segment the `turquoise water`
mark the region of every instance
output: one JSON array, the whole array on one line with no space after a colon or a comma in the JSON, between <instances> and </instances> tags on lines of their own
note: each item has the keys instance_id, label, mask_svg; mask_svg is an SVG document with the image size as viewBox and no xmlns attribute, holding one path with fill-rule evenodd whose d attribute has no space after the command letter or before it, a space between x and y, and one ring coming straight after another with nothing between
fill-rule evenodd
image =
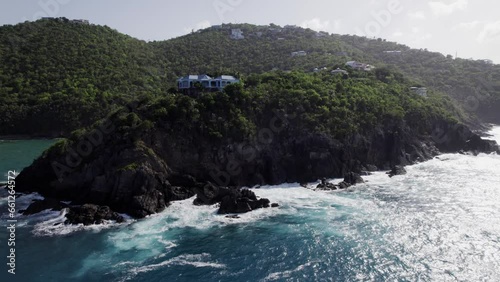
<instances>
[{"instance_id":1,"label":"turquoise water","mask_svg":"<svg viewBox=\"0 0 500 282\"><path fill-rule=\"evenodd\" d=\"M18 172L28 165L32 163L35 158L41 155L42 152L56 142L55 140L0 140L0 182L6 182L5 177L9 170L15 170Z\"/></svg>"},{"instance_id":2,"label":"turquoise water","mask_svg":"<svg viewBox=\"0 0 500 282\"><path fill-rule=\"evenodd\" d=\"M427 162L408 167L408 175L390 178L381 172L365 178L368 182L348 191L338 192L317 192L292 184L254 189L255 193L281 205L278 209L264 209L242 215L240 219L230 219L217 215L215 206L194 207L191 200L176 202L163 212L140 221L87 227L57 225L64 220L64 214L49 212L30 217L19 216L16 277L8 276L5 268L0 274L0 281L448 281L500 281L500 156L482 154L477 157L449 154ZM3 258L6 232L2 227L0 234ZM18 200L18 205L26 205L34 196L27 196ZM500 141L500 128L495 128L495 138ZM6 210L5 201L1 201L0 210Z\"/></svg>"}]
</instances>

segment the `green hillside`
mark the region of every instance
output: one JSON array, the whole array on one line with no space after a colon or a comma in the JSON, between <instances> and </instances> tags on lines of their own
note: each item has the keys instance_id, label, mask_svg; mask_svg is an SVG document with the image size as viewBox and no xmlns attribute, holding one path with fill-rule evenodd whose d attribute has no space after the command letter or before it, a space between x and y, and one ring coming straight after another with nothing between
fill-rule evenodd
<instances>
[{"instance_id":1,"label":"green hillside","mask_svg":"<svg viewBox=\"0 0 500 282\"><path fill-rule=\"evenodd\" d=\"M101 117L116 102L120 103L124 95L130 96L161 93L164 80L159 78L155 57L149 45L144 42L119 33L107 27L71 23L65 19L25 22L14 26L1 26L0 31L0 102L0 134L45 134L58 135L91 123Z\"/></svg>"},{"instance_id":2,"label":"green hillside","mask_svg":"<svg viewBox=\"0 0 500 282\"><path fill-rule=\"evenodd\" d=\"M65 135L78 128L90 125L110 111L138 97L163 97L172 92L177 77L190 73L225 74L237 75L245 81L251 82L252 75L276 70L312 72L314 68L326 67L330 70L339 67L344 68L345 61L356 60L375 65L378 70L372 74L353 72L358 79L365 80L368 86L375 79L391 79L399 77L405 86L418 85L427 87L435 98L446 94L472 114L478 114L484 121L499 121L500 117L495 110L499 106L500 88L500 67L482 62L457 59L422 50L413 50L405 46L394 43L351 36L319 34L311 30L293 27L241 25L224 25L203 30L171 40L147 43L122 34L107 27L74 23L63 18L42 20L0 27L0 134ZM452 106L448 100L446 108L458 118L469 122L473 120L470 115ZM230 38L231 29L241 29L245 38L238 40ZM297 51L307 51L307 56L292 57L291 53ZM327 80L329 72L315 75ZM396 50L402 53L383 53Z\"/></svg>"}]
</instances>

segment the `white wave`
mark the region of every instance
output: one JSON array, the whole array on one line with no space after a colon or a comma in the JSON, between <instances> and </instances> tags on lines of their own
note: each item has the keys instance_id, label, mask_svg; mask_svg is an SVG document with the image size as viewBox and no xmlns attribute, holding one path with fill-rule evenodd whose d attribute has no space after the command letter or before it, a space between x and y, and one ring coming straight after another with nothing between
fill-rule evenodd
<instances>
[{"instance_id":1,"label":"white wave","mask_svg":"<svg viewBox=\"0 0 500 282\"><path fill-rule=\"evenodd\" d=\"M210 254L204 253L200 254L191 254L181 255L167 260L160 263L148 265L143 266L134 268L130 270L131 273L136 274L152 271L162 267L173 265L190 265L196 267L203 267L218 268L223 269L221 268L226 268L226 265L218 263L207 261L210 257Z\"/></svg>"},{"instance_id":2,"label":"white wave","mask_svg":"<svg viewBox=\"0 0 500 282\"><path fill-rule=\"evenodd\" d=\"M495 126L487 133L488 135L487 137L483 137L483 139L492 140L494 140L500 143L500 126Z\"/></svg>"},{"instance_id":3,"label":"white wave","mask_svg":"<svg viewBox=\"0 0 500 282\"><path fill-rule=\"evenodd\" d=\"M82 231L86 231L99 232L103 230L113 228L113 227L124 226L132 222L118 223L116 221L108 220L101 224L86 225L80 224L76 225L72 224L65 224L66 219L67 209L64 209L60 212L52 212L48 213L51 218L47 220L38 223L34 225L32 232L36 236L62 236L70 234L75 232ZM52 218L56 214L58 215Z\"/></svg>"},{"instance_id":4,"label":"white wave","mask_svg":"<svg viewBox=\"0 0 500 282\"><path fill-rule=\"evenodd\" d=\"M16 210L23 210L27 208L34 200L42 200L45 198L44 197L37 193L32 193L30 194L23 194L17 195L15 200L16 206ZM6 194L3 191L2 198L0 198L0 207L7 204L8 198L7 199L8 194Z\"/></svg>"},{"instance_id":5,"label":"white wave","mask_svg":"<svg viewBox=\"0 0 500 282\"><path fill-rule=\"evenodd\" d=\"M265 278L264 277L263 281L269 281L282 280L286 278L290 278L290 277L293 273L301 271L314 264L319 263L319 261L313 261L300 265L294 269L279 272L275 272L270 274Z\"/></svg>"}]
</instances>

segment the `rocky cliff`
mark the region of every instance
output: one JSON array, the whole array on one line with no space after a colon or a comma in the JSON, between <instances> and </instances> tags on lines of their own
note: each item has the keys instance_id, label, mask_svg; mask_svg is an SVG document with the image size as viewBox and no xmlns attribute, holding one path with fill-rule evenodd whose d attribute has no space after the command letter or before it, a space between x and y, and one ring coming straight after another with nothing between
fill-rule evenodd
<instances>
[{"instance_id":1,"label":"rocky cliff","mask_svg":"<svg viewBox=\"0 0 500 282\"><path fill-rule=\"evenodd\" d=\"M119 130L113 126L113 120L96 126L86 134L55 145L17 177L18 192L38 192L47 197L70 200L75 204L92 204L109 206L113 211L127 213L138 218L161 211L172 201L185 199L197 195L196 204L208 204L221 203L220 213L243 212L269 206L269 199L259 199L250 191L238 189L243 186L315 181L327 177L342 177L352 172L388 170L395 165L404 165L426 160L441 152L456 152L463 150L475 152L499 152L495 142L483 140L465 127L444 122L435 124L433 134L423 135L415 133L403 122L391 123L362 134L354 134L343 140L337 140L327 135L290 129L281 131L266 139L261 138L240 142L229 140L215 141L178 135L158 127L145 129L134 135L128 130Z\"/></svg>"}]
</instances>

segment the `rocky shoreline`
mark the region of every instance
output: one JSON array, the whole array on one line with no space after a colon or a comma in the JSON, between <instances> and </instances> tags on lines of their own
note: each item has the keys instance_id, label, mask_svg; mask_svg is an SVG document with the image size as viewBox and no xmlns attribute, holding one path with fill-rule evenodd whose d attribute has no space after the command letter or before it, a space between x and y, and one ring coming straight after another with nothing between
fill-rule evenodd
<instances>
[{"instance_id":1,"label":"rocky shoreline","mask_svg":"<svg viewBox=\"0 0 500 282\"><path fill-rule=\"evenodd\" d=\"M49 199L71 202L68 223L90 224L104 220L121 220L117 213L126 214L138 219L162 211L173 201L184 200L195 196L194 205L219 205L218 214L235 214L280 205L267 199L260 199L250 190L240 188L258 185L275 185L283 183L310 183L324 178L343 177L344 181L335 186L324 181L315 188L321 190L332 190L343 189L364 181L360 175L372 171L391 170L390 175L402 174L404 169L400 167L431 159L441 153L451 153L465 151L475 154L482 153L500 152L496 142L482 139L467 128L441 124L437 135L418 135L402 123L376 129L365 135L353 135L343 140L336 140L324 135L305 132L283 131L270 142L265 144L254 141L235 143L229 140L217 143L194 136L171 135L164 131L150 131L134 140L119 131L104 137L84 156L78 156L79 143L92 139L92 133L77 140L54 147L21 172L17 179L17 191L24 193L37 192ZM26 210L37 210L46 204L50 208L61 208L60 204L53 202L35 203Z\"/></svg>"}]
</instances>

